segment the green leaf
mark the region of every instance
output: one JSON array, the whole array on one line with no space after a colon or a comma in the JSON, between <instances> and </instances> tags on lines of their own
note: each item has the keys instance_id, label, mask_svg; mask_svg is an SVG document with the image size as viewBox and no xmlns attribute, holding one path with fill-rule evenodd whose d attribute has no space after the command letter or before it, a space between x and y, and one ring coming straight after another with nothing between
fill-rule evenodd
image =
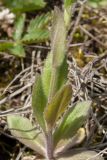
<instances>
[{"instance_id":1,"label":"green leaf","mask_svg":"<svg viewBox=\"0 0 107 160\"><path fill-rule=\"evenodd\" d=\"M64 13L64 19L66 27L67 28L69 29L71 20L71 8L69 7L70 8L65 8Z\"/></svg>"},{"instance_id":2,"label":"green leaf","mask_svg":"<svg viewBox=\"0 0 107 160\"><path fill-rule=\"evenodd\" d=\"M45 61L45 62L42 75L42 84L45 96L48 97L49 93L50 83L51 78L52 66L52 54L49 53Z\"/></svg>"},{"instance_id":3,"label":"green leaf","mask_svg":"<svg viewBox=\"0 0 107 160\"><path fill-rule=\"evenodd\" d=\"M9 51L9 53L19 57L25 57L25 52L23 46L20 44L15 43L11 42L4 42L0 43L0 51Z\"/></svg>"},{"instance_id":4,"label":"green leaf","mask_svg":"<svg viewBox=\"0 0 107 160\"><path fill-rule=\"evenodd\" d=\"M26 0L28 1L24 0L4 0L3 3L14 12L24 12L28 11L37 10L44 8L46 4L44 1L45 0Z\"/></svg>"},{"instance_id":5,"label":"green leaf","mask_svg":"<svg viewBox=\"0 0 107 160\"><path fill-rule=\"evenodd\" d=\"M88 3L90 6L94 8L103 7L107 6L107 0L89 0Z\"/></svg>"},{"instance_id":6,"label":"green leaf","mask_svg":"<svg viewBox=\"0 0 107 160\"><path fill-rule=\"evenodd\" d=\"M6 41L0 43L0 51L4 51L8 50L8 49L13 47L14 45L14 43L12 42L4 42Z\"/></svg>"},{"instance_id":7,"label":"green leaf","mask_svg":"<svg viewBox=\"0 0 107 160\"><path fill-rule=\"evenodd\" d=\"M15 31L13 35L13 37L15 41L20 40L23 32L25 20L25 14L24 14L20 16L19 16L15 23Z\"/></svg>"},{"instance_id":8,"label":"green leaf","mask_svg":"<svg viewBox=\"0 0 107 160\"><path fill-rule=\"evenodd\" d=\"M64 0L64 4L65 8L70 7L71 7L71 5L76 1L74 0Z\"/></svg>"},{"instance_id":9,"label":"green leaf","mask_svg":"<svg viewBox=\"0 0 107 160\"><path fill-rule=\"evenodd\" d=\"M46 13L48 14L44 14L40 16L37 16L35 19L31 20L27 30L27 32L22 39L22 42L27 43L31 44L29 43L40 42L44 42L48 39L49 39L50 34L48 28L47 30L47 26L46 26L49 21L51 17L50 18L50 13Z\"/></svg>"},{"instance_id":10,"label":"green leaf","mask_svg":"<svg viewBox=\"0 0 107 160\"><path fill-rule=\"evenodd\" d=\"M46 95L48 92L48 101L50 102L52 98L55 94L57 91L57 86L59 89L58 82L58 77L60 72L60 68L64 61L65 57L65 47L66 31L64 22L63 13L57 8L56 7L53 19L53 23L51 31L51 44L52 42L51 49L51 53L49 54L52 54L52 65L50 66L51 70L51 74L50 78L51 79L47 81L49 82L50 81L49 86L50 87L47 87ZM50 73L49 69L48 70ZM46 80L45 77L44 79ZM43 86L45 86L44 84Z\"/></svg>"},{"instance_id":11,"label":"green leaf","mask_svg":"<svg viewBox=\"0 0 107 160\"><path fill-rule=\"evenodd\" d=\"M15 26L15 31L13 35L13 39L17 42L16 43L10 42L5 42L0 44L0 50L2 51L9 50L10 53L16 56L21 57L25 57L25 51L22 45L19 41L21 38L23 31L25 19L25 14L21 15L17 20Z\"/></svg>"},{"instance_id":12,"label":"green leaf","mask_svg":"<svg viewBox=\"0 0 107 160\"><path fill-rule=\"evenodd\" d=\"M76 0L64 0L64 19L66 27L69 29L71 21L71 12L72 6L75 1Z\"/></svg>"},{"instance_id":13,"label":"green leaf","mask_svg":"<svg viewBox=\"0 0 107 160\"><path fill-rule=\"evenodd\" d=\"M45 61L44 67L42 75L42 82L44 93L46 96L47 98L49 95L50 83L51 79L52 69L52 61L53 55L50 53L49 53ZM63 62L60 67L57 68L57 76L56 87L56 91L58 91L67 81L68 68L66 56L63 61Z\"/></svg>"},{"instance_id":14,"label":"green leaf","mask_svg":"<svg viewBox=\"0 0 107 160\"><path fill-rule=\"evenodd\" d=\"M80 128L77 132L72 138L66 139L61 139L57 145L54 152L55 152L56 155L58 155L58 153L64 153L70 149L82 143L86 137L86 132L84 128Z\"/></svg>"},{"instance_id":15,"label":"green leaf","mask_svg":"<svg viewBox=\"0 0 107 160\"><path fill-rule=\"evenodd\" d=\"M34 131L34 128L31 123L28 119L17 115L10 115L12 116L7 116L7 119L8 125L12 134L13 135L22 143L24 144L35 151L42 155L45 155L45 151L44 142L43 136L41 135L40 131L36 129Z\"/></svg>"},{"instance_id":16,"label":"green leaf","mask_svg":"<svg viewBox=\"0 0 107 160\"><path fill-rule=\"evenodd\" d=\"M62 64L65 57L65 52L66 36L66 30L65 26L63 13L57 8L55 8L54 16L53 19L53 23L51 31L51 52L53 55L53 66L57 67L61 65Z\"/></svg>"},{"instance_id":17,"label":"green leaf","mask_svg":"<svg viewBox=\"0 0 107 160\"><path fill-rule=\"evenodd\" d=\"M57 69L57 83L56 81L57 90L55 91L58 91L67 81L68 70L67 57L65 56L61 64Z\"/></svg>"},{"instance_id":18,"label":"green leaf","mask_svg":"<svg viewBox=\"0 0 107 160\"><path fill-rule=\"evenodd\" d=\"M42 85L41 76L39 75L37 75L35 83L33 88L32 95L32 102L33 112L35 116L35 117L42 128L43 129L45 130L45 122L43 116L44 108L46 107L47 99L45 95L44 94L43 88Z\"/></svg>"},{"instance_id":19,"label":"green leaf","mask_svg":"<svg viewBox=\"0 0 107 160\"><path fill-rule=\"evenodd\" d=\"M28 33L33 32L38 28L46 28L48 23L51 19L51 14L49 13L45 14L43 14L39 16L38 16L30 21L30 23L27 30Z\"/></svg>"},{"instance_id":20,"label":"green leaf","mask_svg":"<svg viewBox=\"0 0 107 160\"><path fill-rule=\"evenodd\" d=\"M10 53L16 56L21 57L25 57L25 51L22 45L20 44L15 44L14 47L10 48L9 51Z\"/></svg>"},{"instance_id":21,"label":"green leaf","mask_svg":"<svg viewBox=\"0 0 107 160\"><path fill-rule=\"evenodd\" d=\"M56 145L60 139L68 139L73 137L76 133L79 128L84 124L86 119L89 112L90 107L91 103L90 101L82 101L84 102L80 102L76 104L76 105L69 109L67 113L64 117L61 123L60 125L59 123L59 127L56 130L54 134L54 135L55 147Z\"/></svg>"},{"instance_id":22,"label":"green leaf","mask_svg":"<svg viewBox=\"0 0 107 160\"><path fill-rule=\"evenodd\" d=\"M59 117L65 110L68 106L68 105L70 102L72 94L72 90L71 85L67 84L68 85L64 85L56 94L53 98L52 100L46 108L45 113L44 111L44 116L48 126L50 127L48 128L52 128L55 123L55 122Z\"/></svg>"},{"instance_id":23,"label":"green leaf","mask_svg":"<svg viewBox=\"0 0 107 160\"><path fill-rule=\"evenodd\" d=\"M61 10L56 7L54 12L53 23L51 30L51 46L52 62L52 70L50 84L49 84L50 86L49 91L49 95L48 99L49 103L51 101L53 96L56 94L57 90L57 86L59 71L59 69L63 62L65 58L65 53L66 51L65 46L66 42L65 44L66 36L66 30L65 26L63 12L62 14Z\"/></svg>"},{"instance_id":24,"label":"green leaf","mask_svg":"<svg viewBox=\"0 0 107 160\"><path fill-rule=\"evenodd\" d=\"M24 43L31 44L29 43L40 42L44 42L49 39L49 35L50 37L48 29L40 29L38 28L29 33L25 34L21 41Z\"/></svg>"}]
</instances>

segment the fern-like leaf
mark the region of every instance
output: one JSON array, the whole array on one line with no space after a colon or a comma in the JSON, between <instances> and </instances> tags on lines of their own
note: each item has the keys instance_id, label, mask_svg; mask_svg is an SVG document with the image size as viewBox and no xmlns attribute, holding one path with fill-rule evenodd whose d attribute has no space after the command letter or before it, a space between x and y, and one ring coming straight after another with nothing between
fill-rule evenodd
<instances>
[{"instance_id":1,"label":"fern-like leaf","mask_svg":"<svg viewBox=\"0 0 107 160\"><path fill-rule=\"evenodd\" d=\"M49 40L49 31L46 29L35 29L35 30L27 34L22 38L22 42L25 43L29 44L37 42L43 42L47 40L48 38Z\"/></svg>"},{"instance_id":2,"label":"fern-like leaf","mask_svg":"<svg viewBox=\"0 0 107 160\"><path fill-rule=\"evenodd\" d=\"M21 57L25 57L25 51L22 45L20 44L15 44L14 47L10 48L9 51L10 53L16 56Z\"/></svg>"},{"instance_id":3,"label":"fern-like leaf","mask_svg":"<svg viewBox=\"0 0 107 160\"><path fill-rule=\"evenodd\" d=\"M41 16L37 16L35 19L31 20L29 25L27 29L27 32L22 39L22 43L23 42L28 44L38 42L43 42L47 40L48 38L49 40L49 30L47 29L47 25L49 21L51 18L50 13L46 13L48 14L42 14Z\"/></svg>"},{"instance_id":4,"label":"fern-like leaf","mask_svg":"<svg viewBox=\"0 0 107 160\"><path fill-rule=\"evenodd\" d=\"M46 26L50 20L51 18L51 17L50 13L46 13L48 14L42 14L41 16L37 16L36 18L31 20L27 30L28 33L32 32L38 28L42 28L46 27Z\"/></svg>"}]
</instances>

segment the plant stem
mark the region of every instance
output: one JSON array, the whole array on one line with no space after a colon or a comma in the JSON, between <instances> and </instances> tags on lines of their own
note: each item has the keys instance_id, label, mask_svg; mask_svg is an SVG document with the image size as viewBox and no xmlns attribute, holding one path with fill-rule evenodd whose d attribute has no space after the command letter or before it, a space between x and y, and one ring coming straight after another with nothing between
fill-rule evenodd
<instances>
[{"instance_id":1,"label":"plant stem","mask_svg":"<svg viewBox=\"0 0 107 160\"><path fill-rule=\"evenodd\" d=\"M46 155L47 159L50 160L54 160L53 153L53 141L52 130L48 130L50 131L47 131L46 135L45 133L46 139L46 153L47 151Z\"/></svg>"}]
</instances>

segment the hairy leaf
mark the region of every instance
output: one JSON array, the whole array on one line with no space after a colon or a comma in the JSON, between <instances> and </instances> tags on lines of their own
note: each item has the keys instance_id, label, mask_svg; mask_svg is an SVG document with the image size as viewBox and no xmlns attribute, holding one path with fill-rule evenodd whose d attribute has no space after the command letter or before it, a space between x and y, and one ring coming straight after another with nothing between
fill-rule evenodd
<instances>
[{"instance_id":1,"label":"hairy leaf","mask_svg":"<svg viewBox=\"0 0 107 160\"><path fill-rule=\"evenodd\" d=\"M46 119L47 124L50 128L53 127L54 123L55 125L55 122L68 106L69 103L71 99L72 94L72 90L71 85L67 84L68 85L64 85L56 94L52 99L52 100L47 107L44 113L45 121Z\"/></svg>"},{"instance_id":2,"label":"hairy leaf","mask_svg":"<svg viewBox=\"0 0 107 160\"><path fill-rule=\"evenodd\" d=\"M44 67L42 75L42 83L44 91L44 93L46 96L47 98L49 94L50 85L52 70L52 61L53 55L50 53L49 53L45 61ZM67 61L66 57L65 57L62 64L61 65L61 66L57 68L57 76L56 87L56 91L58 91L67 81L68 68Z\"/></svg>"},{"instance_id":3,"label":"hairy leaf","mask_svg":"<svg viewBox=\"0 0 107 160\"><path fill-rule=\"evenodd\" d=\"M67 81L68 70L67 57L65 56L62 63L57 69L57 83L56 81L57 90L55 91L58 91Z\"/></svg>"},{"instance_id":4,"label":"hairy leaf","mask_svg":"<svg viewBox=\"0 0 107 160\"><path fill-rule=\"evenodd\" d=\"M42 75L42 84L45 96L48 97L50 85L51 76L52 68L52 57L53 55L49 53L45 61L45 62Z\"/></svg>"},{"instance_id":5,"label":"hairy leaf","mask_svg":"<svg viewBox=\"0 0 107 160\"><path fill-rule=\"evenodd\" d=\"M15 47L10 48L9 51L10 53L16 56L21 57L25 57L25 51L22 45L21 44L17 44L17 43L13 46Z\"/></svg>"},{"instance_id":6,"label":"hairy leaf","mask_svg":"<svg viewBox=\"0 0 107 160\"><path fill-rule=\"evenodd\" d=\"M16 40L16 41L21 39L22 34L23 32L25 20L25 14L24 14L20 16L19 16L17 20L16 19L15 27L15 31L13 35L14 40Z\"/></svg>"},{"instance_id":7,"label":"hairy leaf","mask_svg":"<svg viewBox=\"0 0 107 160\"><path fill-rule=\"evenodd\" d=\"M67 113L64 117L61 123L60 125L59 123L59 127L56 130L54 134L55 145L56 147L56 145L60 139L68 139L73 137L76 133L79 128L84 124L86 119L89 112L90 107L91 103L90 101L82 101L84 102L80 102L76 104L76 105L69 109Z\"/></svg>"},{"instance_id":8,"label":"hairy leaf","mask_svg":"<svg viewBox=\"0 0 107 160\"><path fill-rule=\"evenodd\" d=\"M44 0L26 0L28 1L24 0L4 0L4 2L3 0L4 4L14 12L22 12L36 10L40 9L44 7L45 7L46 3L45 4Z\"/></svg>"},{"instance_id":9,"label":"hairy leaf","mask_svg":"<svg viewBox=\"0 0 107 160\"><path fill-rule=\"evenodd\" d=\"M63 64L65 58L65 54L66 50L65 47L66 41L65 43L66 35L66 30L64 20L63 14L60 9L56 8L55 8L53 20L53 24L51 30L51 46L52 62L52 71L51 75L49 92L48 102L50 103L50 102L55 95L57 91L57 87L60 87L56 84L58 84L58 79L61 65Z\"/></svg>"},{"instance_id":10,"label":"hairy leaf","mask_svg":"<svg viewBox=\"0 0 107 160\"><path fill-rule=\"evenodd\" d=\"M104 160L104 158L96 152L94 151L89 150L86 150L82 151L71 151L67 153L62 154L59 158L56 159L58 160Z\"/></svg>"},{"instance_id":11,"label":"hairy leaf","mask_svg":"<svg viewBox=\"0 0 107 160\"><path fill-rule=\"evenodd\" d=\"M35 83L33 88L32 95L32 102L33 112L35 116L35 117L42 128L45 130L45 124L43 116L44 108L46 107L47 99L45 95L44 94L43 88L42 85L41 76L39 75L37 75Z\"/></svg>"},{"instance_id":12,"label":"hairy leaf","mask_svg":"<svg viewBox=\"0 0 107 160\"><path fill-rule=\"evenodd\" d=\"M51 33L51 51L53 55L53 66L56 67L60 66L62 63L65 57L65 48L66 40L65 42L66 38L66 32L64 20L63 13L57 8L55 8L54 16L53 19L53 23L51 31L52 35Z\"/></svg>"},{"instance_id":13,"label":"hairy leaf","mask_svg":"<svg viewBox=\"0 0 107 160\"><path fill-rule=\"evenodd\" d=\"M53 24L51 30L51 44L52 42L51 49L51 53L50 53L52 57L51 63L52 63L49 69L45 67L49 67L49 63L47 61L47 65L44 67L47 69L44 69L44 73L48 71L49 72L50 72L50 69L51 69L51 76L50 73L49 74L49 77L48 82L50 82L48 85L48 86L43 85L45 89L46 87L47 89L45 93L48 94L48 102L50 102L52 98L55 94L56 93L58 88L61 88L58 85L58 81L60 70L61 72L60 68L64 61L65 57L65 45L66 33L64 21L63 17L63 13L57 8L56 7L54 14L53 20ZM45 84L44 81L44 79L46 83L47 79L48 78L43 78L43 84ZM47 59L48 61L48 58Z\"/></svg>"},{"instance_id":14,"label":"hairy leaf","mask_svg":"<svg viewBox=\"0 0 107 160\"><path fill-rule=\"evenodd\" d=\"M7 119L8 125L13 136L14 134L15 138L19 140L19 141L32 149L42 155L45 155L45 149L44 144L43 135L41 135L40 131L36 129L35 130L31 123L28 119L17 115L10 115L12 116L7 116Z\"/></svg>"},{"instance_id":15,"label":"hairy leaf","mask_svg":"<svg viewBox=\"0 0 107 160\"><path fill-rule=\"evenodd\" d=\"M64 153L73 147L78 145L81 144L86 137L85 129L84 128L80 128L77 132L72 138L66 139L61 139L57 145L55 149L55 154L62 153Z\"/></svg>"}]
</instances>

